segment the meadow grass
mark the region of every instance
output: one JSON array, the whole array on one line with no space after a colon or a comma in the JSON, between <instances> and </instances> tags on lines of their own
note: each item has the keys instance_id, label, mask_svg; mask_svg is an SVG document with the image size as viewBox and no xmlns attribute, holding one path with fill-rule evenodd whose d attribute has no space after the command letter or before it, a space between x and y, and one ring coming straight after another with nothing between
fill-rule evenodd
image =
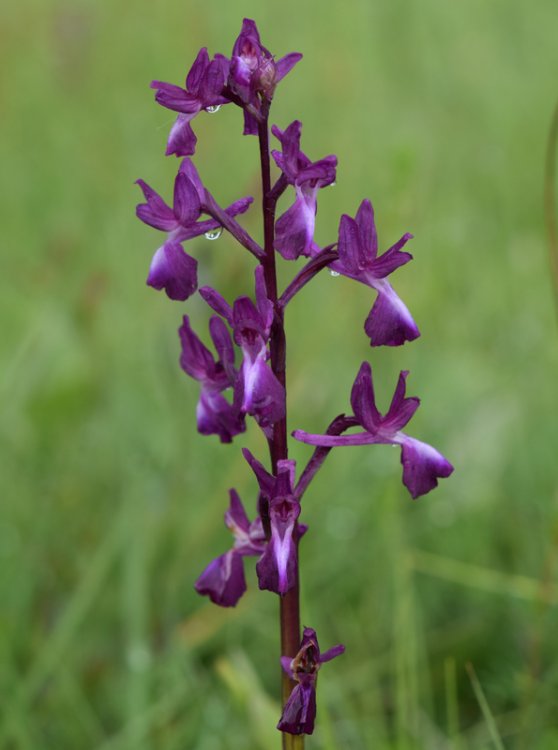
<instances>
[{"instance_id":1,"label":"meadow grass","mask_svg":"<svg viewBox=\"0 0 558 750\"><path fill-rule=\"evenodd\" d=\"M193 419L198 388L179 371L177 327L185 310L205 336L208 315L199 299L173 304L143 284L158 236L134 219L140 176L169 196L177 161L162 157L172 114L155 105L147 84L154 78L180 83L199 46L228 53L244 15L257 19L265 44L279 54L299 49L306 57L278 91L273 120L283 127L296 117L304 122L303 147L313 158L336 152L340 162L336 187L320 195L317 238L321 244L334 240L340 212L354 213L363 196L373 200L383 249L411 230L414 261L393 280L424 334L418 342L395 350L370 350L361 325L372 303L370 291L324 273L294 301L288 311L290 426L317 432L348 405L349 388L363 358L374 365L380 403L386 405L400 369L410 369L409 389L423 398L412 433L438 446L456 465L455 475L429 496L412 503L401 484L398 454L384 446L333 452L304 501L304 520L311 526L301 551L303 621L317 630L324 649L342 640L348 651L320 677L318 723L308 748L355 750L552 750L558 746L558 626L557 338L543 224L543 166L546 134L556 98L555 48L558 23L555 1L470 0L466 3L400 0L321 2L114 2L10 0L0 8L0 125L2 272L0 359L2 499L0 521L0 749L5 750L268 750L279 747L277 601L258 590L251 570L248 593L234 611L219 610L194 594L192 583L208 561L230 543L221 519L231 485L253 509L257 489L239 453L242 445L265 457L263 440L251 429L230 447L197 435ZM194 123L200 141L196 161L205 183L222 203L258 190L257 141L242 137L239 114L230 107ZM252 260L225 235L218 242L192 241L202 280L231 296L246 293ZM292 456L304 465L309 449L292 444ZM254 209L244 223L258 235L260 218Z\"/></svg>"}]
</instances>

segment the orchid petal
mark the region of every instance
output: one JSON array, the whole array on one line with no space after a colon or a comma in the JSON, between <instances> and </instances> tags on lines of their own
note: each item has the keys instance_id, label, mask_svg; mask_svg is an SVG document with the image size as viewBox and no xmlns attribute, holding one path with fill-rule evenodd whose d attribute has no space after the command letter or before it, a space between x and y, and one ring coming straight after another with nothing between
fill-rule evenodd
<instances>
[{"instance_id":1,"label":"orchid petal","mask_svg":"<svg viewBox=\"0 0 558 750\"><path fill-rule=\"evenodd\" d=\"M371 261L376 258L378 249L378 241L373 208L371 202L365 198L361 203L357 212L355 219L360 231L360 234L365 250L363 261ZM360 267L365 267L364 264Z\"/></svg>"},{"instance_id":2,"label":"orchid petal","mask_svg":"<svg viewBox=\"0 0 558 750\"><path fill-rule=\"evenodd\" d=\"M384 280L381 286L377 286L378 296L365 322L365 330L370 339L371 346L378 346L382 345L397 346L416 339L420 334L418 329L408 309L403 302L397 295L389 283Z\"/></svg>"},{"instance_id":3,"label":"orchid petal","mask_svg":"<svg viewBox=\"0 0 558 750\"><path fill-rule=\"evenodd\" d=\"M190 122L197 112L190 114L179 114L171 130L169 136L165 153L166 155L187 156L194 154L197 141L197 138L191 127Z\"/></svg>"},{"instance_id":4,"label":"orchid petal","mask_svg":"<svg viewBox=\"0 0 558 750\"><path fill-rule=\"evenodd\" d=\"M186 253L179 243L168 240L155 253L152 260L146 284L158 290L164 289L170 299L181 301L188 299L197 289L197 261Z\"/></svg>"},{"instance_id":5,"label":"orchid petal","mask_svg":"<svg viewBox=\"0 0 558 750\"><path fill-rule=\"evenodd\" d=\"M225 514L225 524L233 533L237 537L243 533L245 534L249 533L250 523L240 497L235 489L230 489L229 492L230 500L230 504Z\"/></svg>"},{"instance_id":6,"label":"orchid petal","mask_svg":"<svg viewBox=\"0 0 558 750\"><path fill-rule=\"evenodd\" d=\"M174 230L178 224L177 219L173 211L165 202L158 193L149 186L145 181L139 179L135 181L140 187L143 193L147 203L143 204L138 204L136 208L136 214L141 221L157 229L169 232Z\"/></svg>"},{"instance_id":7,"label":"orchid petal","mask_svg":"<svg viewBox=\"0 0 558 750\"><path fill-rule=\"evenodd\" d=\"M351 393L351 404L354 414L362 426L371 433L376 433L381 424L382 420L375 403L375 398L373 384L371 366L365 361L361 366L353 385Z\"/></svg>"},{"instance_id":8,"label":"orchid petal","mask_svg":"<svg viewBox=\"0 0 558 750\"><path fill-rule=\"evenodd\" d=\"M433 447L425 443L405 435L401 435L401 462L403 466L403 482L414 499L429 492L437 486L439 478L445 478L450 476L454 469L451 463Z\"/></svg>"},{"instance_id":9,"label":"orchid petal","mask_svg":"<svg viewBox=\"0 0 558 750\"><path fill-rule=\"evenodd\" d=\"M199 594L208 595L212 602L220 606L227 607L235 606L246 590L246 584L242 558L235 550L231 550L211 562L206 568L195 583L195 589Z\"/></svg>"},{"instance_id":10,"label":"orchid petal","mask_svg":"<svg viewBox=\"0 0 558 750\"><path fill-rule=\"evenodd\" d=\"M290 53L278 60L276 64L276 73L275 82L277 83L285 77L304 56L300 53Z\"/></svg>"},{"instance_id":11,"label":"orchid petal","mask_svg":"<svg viewBox=\"0 0 558 750\"><path fill-rule=\"evenodd\" d=\"M178 86L154 80L151 84L151 88L157 89L155 97L156 101L164 107L190 116L190 118L196 115L200 111L201 106L196 96L190 93Z\"/></svg>"},{"instance_id":12,"label":"orchid petal","mask_svg":"<svg viewBox=\"0 0 558 750\"><path fill-rule=\"evenodd\" d=\"M174 212L179 223L187 226L193 223L199 218L201 209L199 195L194 184L193 184L184 171L180 170L175 178L174 189L174 199L173 204Z\"/></svg>"},{"instance_id":13,"label":"orchid petal","mask_svg":"<svg viewBox=\"0 0 558 750\"><path fill-rule=\"evenodd\" d=\"M296 735L305 734L311 735L313 733L316 713L316 698L314 685L297 684L293 689L289 698L283 709L282 715L277 727L281 731Z\"/></svg>"},{"instance_id":14,"label":"orchid petal","mask_svg":"<svg viewBox=\"0 0 558 750\"><path fill-rule=\"evenodd\" d=\"M202 47L199 52L187 75L186 82L186 87L190 93L197 95L203 76L209 64L209 56L206 48Z\"/></svg>"},{"instance_id":15,"label":"orchid petal","mask_svg":"<svg viewBox=\"0 0 558 750\"><path fill-rule=\"evenodd\" d=\"M214 288L207 286L199 288L199 293L208 305L219 315L223 317L232 325L233 312L231 307L222 296Z\"/></svg>"},{"instance_id":16,"label":"orchid petal","mask_svg":"<svg viewBox=\"0 0 558 750\"><path fill-rule=\"evenodd\" d=\"M286 260L293 260L301 255L307 255L311 247L314 233L316 209L316 189L305 192L298 188L295 202L278 219L275 226L276 233L275 240L275 247Z\"/></svg>"},{"instance_id":17,"label":"orchid petal","mask_svg":"<svg viewBox=\"0 0 558 750\"><path fill-rule=\"evenodd\" d=\"M420 400L416 397L405 398L406 384L406 379L408 375L408 371L401 371L391 404L387 413L382 421L382 426L393 432L397 432L407 424L413 416L420 404Z\"/></svg>"},{"instance_id":18,"label":"orchid petal","mask_svg":"<svg viewBox=\"0 0 558 750\"><path fill-rule=\"evenodd\" d=\"M209 388L202 386L196 410L197 427L200 434L205 435L218 435L222 443L231 443L233 437L245 431L244 417L235 406L230 404L221 393Z\"/></svg>"}]
</instances>

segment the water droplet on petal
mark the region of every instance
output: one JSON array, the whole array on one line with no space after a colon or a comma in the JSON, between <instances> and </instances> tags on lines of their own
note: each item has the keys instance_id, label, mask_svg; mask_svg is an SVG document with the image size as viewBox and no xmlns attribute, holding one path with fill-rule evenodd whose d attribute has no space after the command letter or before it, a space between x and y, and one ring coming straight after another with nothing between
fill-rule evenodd
<instances>
[{"instance_id":1,"label":"water droplet on petal","mask_svg":"<svg viewBox=\"0 0 558 750\"><path fill-rule=\"evenodd\" d=\"M212 114L217 113L221 107L221 105L211 105L207 107L206 106L205 110L207 113Z\"/></svg>"},{"instance_id":2,"label":"water droplet on petal","mask_svg":"<svg viewBox=\"0 0 558 750\"><path fill-rule=\"evenodd\" d=\"M333 187L336 186L336 181L334 181L330 183L329 186L329 187Z\"/></svg>"},{"instance_id":3,"label":"water droplet on petal","mask_svg":"<svg viewBox=\"0 0 558 750\"><path fill-rule=\"evenodd\" d=\"M216 240L221 236L223 230L224 229L220 226L216 228L208 231L204 235L206 239L211 240L211 241Z\"/></svg>"},{"instance_id":4,"label":"water droplet on petal","mask_svg":"<svg viewBox=\"0 0 558 750\"><path fill-rule=\"evenodd\" d=\"M333 277L339 277L340 275L340 273L334 270L330 269L329 268L329 272L332 278Z\"/></svg>"}]
</instances>

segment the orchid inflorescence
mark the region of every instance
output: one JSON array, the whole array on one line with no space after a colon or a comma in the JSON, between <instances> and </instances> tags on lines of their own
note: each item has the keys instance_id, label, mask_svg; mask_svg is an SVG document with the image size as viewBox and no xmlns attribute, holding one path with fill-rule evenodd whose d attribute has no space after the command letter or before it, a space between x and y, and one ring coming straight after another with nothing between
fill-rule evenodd
<instances>
[{"instance_id":1,"label":"orchid inflorescence","mask_svg":"<svg viewBox=\"0 0 558 750\"><path fill-rule=\"evenodd\" d=\"M272 467L269 471L246 449L242 451L259 487L256 516L250 522L238 493L232 488L224 521L235 539L231 549L210 563L197 580L195 589L222 607L235 606L246 589L244 557L255 557L259 587L280 595L284 709L277 728L291 735L312 734L316 709L316 678L320 665L345 651L340 644L321 655L315 631L306 627L300 637L298 546L308 527L299 522L302 496L332 447L389 443L400 447L404 484L414 499L436 488L438 478L449 476L454 468L436 449L402 432L419 406L418 398L405 396L407 372L401 372L390 407L383 417L376 406L370 364L360 366L350 395L352 414L335 417L321 435L295 430L292 437L315 448L297 482L295 461L288 459L286 424L286 342L283 312L292 298L324 268L375 289L376 298L363 326L372 347L401 345L421 335L410 313L387 279L395 270L413 258L404 248L413 235L407 233L380 255L372 204L364 199L354 216L341 216L337 240L322 249L313 241L319 189L335 183L337 160L332 154L314 162L300 150L302 124L296 120L285 128L270 127L280 147L270 152L281 174L271 183L269 136L269 110L277 85L303 56L294 52L278 60L262 45L255 22L245 18L230 59L219 54L210 59L206 48L200 50L186 78L185 88L154 80L157 103L178 113L168 139L166 154L181 157L171 207L144 180L137 180L146 200L136 208L139 219L167 235L153 257L146 283L181 302L198 292L214 313L208 322L214 353L198 338L186 314L179 330L182 369L201 385L196 414L198 431L227 443L246 430L246 416L252 416L268 442ZM197 140L191 124L200 111L212 112L230 103L244 111L244 134L259 136L264 240L262 246L236 221L253 203L252 197L242 197L223 209L205 187L190 157L194 154ZM254 273L254 298L242 295L231 303L209 285L198 288L197 261L183 249L183 243L200 235L213 239L225 229L258 261ZM286 260L308 259L280 296L277 289L276 252ZM294 190L294 202L275 220L276 203L290 185ZM242 359L237 366L238 348Z\"/></svg>"}]
</instances>

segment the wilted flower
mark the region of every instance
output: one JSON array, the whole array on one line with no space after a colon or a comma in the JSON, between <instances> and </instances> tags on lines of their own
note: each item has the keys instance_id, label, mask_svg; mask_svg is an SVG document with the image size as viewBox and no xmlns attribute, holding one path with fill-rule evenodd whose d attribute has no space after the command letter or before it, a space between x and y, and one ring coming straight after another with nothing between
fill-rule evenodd
<instances>
[{"instance_id":1,"label":"wilted flower","mask_svg":"<svg viewBox=\"0 0 558 750\"><path fill-rule=\"evenodd\" d=\"M258 30L254 20L244 18L241 31L235 42L232 53L228 83L230 89L240 100L246 106L244 110L245 120L244 135L254 135L258 133L258 116L261 110L260 94L270 102L276 86L303 56L299 53L290 53L276 62L271 53L261 44Z\"/></svg>"},{"instance_id":2,"label":"wilted flower","mask_svg":"<svg viewBox=\"0 0 558 750\"><path fill-rule=\"evenodd\" d=\"M282 731L297 735L313 733L316 713L316 687L318 672L322 664L344 653L345 649L344 645L338 644L321 655L315 630L311 628L304 628L300 650L294 658L281 656L281 663L284 671L290 678L298 683L293 689L290 696L283 709L282 716L276 728Z\"/></svg>"}]
</instances>

